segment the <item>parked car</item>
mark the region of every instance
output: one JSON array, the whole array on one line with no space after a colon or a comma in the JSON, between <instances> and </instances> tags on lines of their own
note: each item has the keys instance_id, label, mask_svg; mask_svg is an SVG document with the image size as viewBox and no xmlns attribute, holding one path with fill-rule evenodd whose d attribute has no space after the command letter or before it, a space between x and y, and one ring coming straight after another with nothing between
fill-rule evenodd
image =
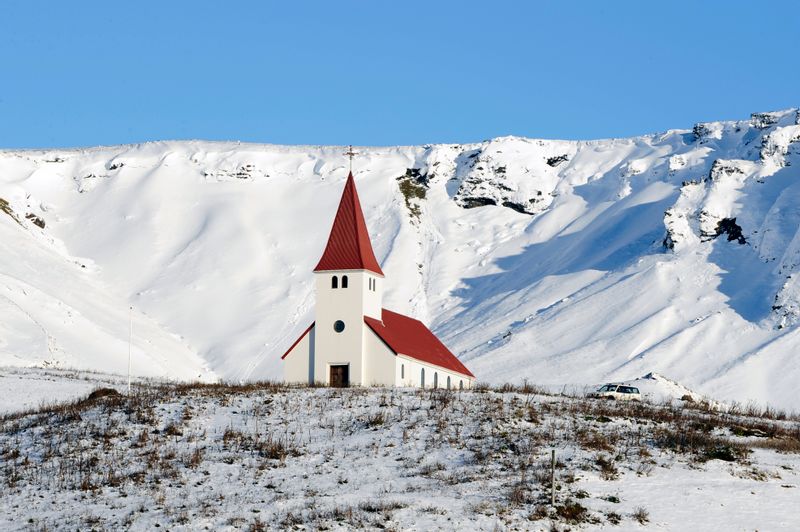
<instances>
[{"instance_id":1,"label":"parked car","mask_svg":"<svg viewBox=\"0 0 800 532\"><path fill-rule=\"evenodd\" d=\"M626 385L609 383L602 386L596 391L589 394L589 397L600 398L614 400L630 400L641 401L641 394L638 388Z\"/></svg>"}]
</instances>

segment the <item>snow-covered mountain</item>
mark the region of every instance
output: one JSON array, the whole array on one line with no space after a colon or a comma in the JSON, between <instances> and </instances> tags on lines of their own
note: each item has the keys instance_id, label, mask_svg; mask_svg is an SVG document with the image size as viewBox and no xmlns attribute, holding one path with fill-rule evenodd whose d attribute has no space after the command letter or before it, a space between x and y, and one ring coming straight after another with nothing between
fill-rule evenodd
<instances>
[{"instance_id":1,"label":"snow-covered mountain","mask_svg":"<svg viewBox=\"0 0 800 532\"><path fill-rule=\"evenodd\" d=\"M693 128L627 139L587 141L555 141L505 137L476 144L356 149L355 174L375 248L387 277L386 306L426 321L481 380L577 384L634 378L655 371L716 399L757 400L797 410L796 384L800 379L800 134L800 113L795 110L754 114L748 121L701 123ZM135 373L183 378L274 379L281 376L280 355L313 318L312 268L322 251L347 172L347 160L342 147L282 146L190 141L67 150L0 151L0 365L45 365L126 372L129 306L133 306L133 361Z\"/></svg>"}]
</instances>

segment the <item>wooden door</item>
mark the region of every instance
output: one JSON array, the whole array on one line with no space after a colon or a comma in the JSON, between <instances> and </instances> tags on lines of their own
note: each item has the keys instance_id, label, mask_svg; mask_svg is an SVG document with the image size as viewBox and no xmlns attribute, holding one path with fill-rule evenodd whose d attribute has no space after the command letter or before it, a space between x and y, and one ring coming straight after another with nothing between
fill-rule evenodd
<instances>
[{"instance_id":1,"label":"wooden door","mask_svg":"<svg viewBox=\"0 0 800 532\"><path fill-rule=\"evenodd\" d=\"M331 387L347 387L349 384L349 365L331 365L330 370L329 383Z\"/></svg>"}]
</instances>

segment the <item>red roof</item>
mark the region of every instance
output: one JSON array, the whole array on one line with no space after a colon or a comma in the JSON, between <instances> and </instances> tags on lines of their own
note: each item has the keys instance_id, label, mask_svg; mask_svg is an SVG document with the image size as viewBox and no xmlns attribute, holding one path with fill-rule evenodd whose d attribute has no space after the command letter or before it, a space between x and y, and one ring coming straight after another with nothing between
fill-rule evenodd
<instances>
[{"instance_id":1,"label":"red roof","mask_svg":"<svg viewBox=\"0 0 800 532\"><path fill-rule=\"evenodd\" d=\"M475 377L422 322L382 308L382 321L370 317L364 316L365 322L383 341L395 354L402 354L423 362L472 377Z\"/></svg>"},{"instance_id":2,"label":"red roof","mask_svg":"<svg viewBox=\"0 0 800 532\"><path fill-rule=\"evenodd\" d=\"M312 323L297 339L287 350L282 356L281 359L285 359L286 357L295 347L309 332L314 326L316 322L312 322Z\"/></svg>"},{"instance_id":3,"label":"red roof","mask_svg":"<svg viewBox=\"0 0 800 532\"><path fill-rule=\"evenodd\" d=\"M325 250L313 272L340 270L368 270L380 275L383 273L374 255L352 173L349 173Z\"/></svg>"}]
</instances>

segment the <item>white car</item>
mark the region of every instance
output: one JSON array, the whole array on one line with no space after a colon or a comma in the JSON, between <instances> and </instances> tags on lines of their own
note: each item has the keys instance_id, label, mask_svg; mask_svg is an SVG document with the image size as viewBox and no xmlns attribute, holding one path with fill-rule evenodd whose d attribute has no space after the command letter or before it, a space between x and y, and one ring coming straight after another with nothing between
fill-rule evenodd
<instances>
[{"instance_id":1,"label":"white car","mask_svg":"<svg viewBox=\"0 0 800 532\"><path fill-rule=\"evenodd\" d=\"M641 401L641 394L638 388L621 384L615 384L609 383L601 387L596 391L590 394L589 397L617 400L628 400Z\"/></svg>"}]
</instances>

